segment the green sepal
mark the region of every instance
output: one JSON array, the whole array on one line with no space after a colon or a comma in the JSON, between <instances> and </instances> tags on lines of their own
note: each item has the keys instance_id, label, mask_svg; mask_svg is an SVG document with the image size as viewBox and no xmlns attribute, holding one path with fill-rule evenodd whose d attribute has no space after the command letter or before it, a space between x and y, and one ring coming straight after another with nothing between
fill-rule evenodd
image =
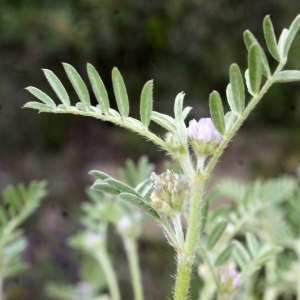
<instances>
[{"instance_id":1,"label":"green sepal","mask_svg":"<svg viewBox=\"0 0 300 300\"><path fill-rule=\"evenodd\" d=\"M125 201L126 201L136 206L141 209L148 214L154 218L158 220L162 220L156 210L141 198L132 194L128 193L121 193L118 197Z\"/></svg>"},{"instance_id":2,"label":"green sepal","mask_svg":"<svg viewBox=\"0 0 300 300\"><path fill-rule=\"evenodd\" d=\"M221 222L215 226L215 227L209 235L207 243L207 249L210 250L211 250L218 241L222 235L225 229L226 229L227 223L226 221L223 221Z\"/></svg>"},{"instance_id":3,"label":"green sepal","mask_svg":"<svg viewBox=\"0 0 300 300\"><path fill-rule=\"evenodd\" d=\"M262 67L261 52L258 44L256 43L255 43L250 46L248 57L249 78L251 89L251 91L255 94L257 94L260 89L261 84L262 72Z\"/></svg>"},{"instance_id":4,"label":"green sepal","mask_svg":"<svg viewBox=\"0 0 300 300\"><path fill-rule=\"evenodd\" d=\"M92 65L88 63L87 66L87 71L88 75L93 91L98 102L104 114L108 114L109 108L110 108L108 95L106 89L100 76L96 70Z\"/></svg>"},{"instance_id":5,"label":"green sepal","mask_svg":"<svg viewBox=\"0 0 300 300\"><path fill-rule=\"evenodd\" d=\"M63 85L56 75L51 71L47 69L43 69L44 74L52 88L62 103L69 109L70 107L70 100L67 92Z\"/></svg>"},{"instance_id":6,"label":"green sepal","mask_svg":"<svg viewBox=\"0 0 300 300\"><path fill-rule=\"evenodd\" d=\"M230 243L218 256L214 264L216 267L221 265L227 262L228 261L235 246L235 244L234 243Z\"/></svg>"},{"instance_id":7,"label":"green sepal","mask_svg":"<svg viewBox=\"0 0 300 300\"><path fill-rule=\"evenodd\" d=\"M153 80L149 80L144 86L141 93L140 106L140 115L141 121L146 128L148 128L149 125L151 120L151 114L153 107Z\"/></svg>"},{"instance_id":8,"label":"green sepal","mask_svg":"<svg viewBox=\"0 0 300 300\"><path fill-rule=\"evenodd\" d=\"M30 93L40 100L45 104L50 107L54 109L56 108L56 105L54 101L46 94L40 90L34 87L30 87L32 86L26 88Z\"/></svg>"},{"instance_id":9,"label":"green sepal","mask_svg":"<svg viewBox=\"0 0 300 300\"><path fill-rule=\"evenodd\" d=\"M243 112L245 105L245 94L243 78L239 67L237 64L232 64L230 67L230 71L229 71L231 87L234 104L237 114L241 114Z\"/></svg>"},{"instance_id":10,"label":"green sepal","mask_svg":"<svg viewBox=\"0 0 300 300\"><path fill-rule=\"evenodd\" d=\"M210 94L209 101L210 112L214 125L220 134L221 133L223 136L225 133L225 125L224 112L222 102L220 95L217 91L214 91Z\"/></svg>"},{"instance_id":11,"label":"green sepal","mask_svg":"<svg viewBox=\"0 0 300 300\"><path fill-rule=\"evenodd\" d=\"M84 82L79 74L74 67L69 64L63 62L63 66L68 77L74 89L80 100L84 106L86 111L88 111L90 107L90 98L88 90Z\"/></svg>"},{"instance_id":12,"label":"green sepal","mask_svg":"<svg viewBox=\"0 0 300 300\"><path fill-rule=\"evenodd\" d=\"M112 79L114 92L118 108L121 115L124 118L128 117L129 113L129 102L126 87L123 79L121 74L118 69L115 66L112 71Z\"/></svg>"},{"instance_id":13,"label":"green sepal","mask_svg":"<svg viewBox=\"0 0 300 300\"><path fill-rule=\"evenodd\" d=\"M280 83L291 82L295 82L300 81L300 71L294 70L284 70L286 71L282 71L276 76L275 81L275 82Z\"/></svg>"},{"instance_id":14,"label":"green sepal","mask_svg":"<svg viewBox=\"0 0 300 300\"><path fill-rule=\"evenodd\" d=\"M270 53L273 57L275 60L280 61L281 59L278 49L276 38L272 22L271 21L270 16L266 16L264 19L263 24L263 28L264 34L268 49Z\"/></svg>"},{"instance_id":15,"label":"green sepal","mask_svg":"<svg viewBox=\"0 0 300 300\"><path fill-rule=\"evenodd\" d=\"M267 78L271 76L271 73L268 61L266 56L263 50L257 40L252 33L248 30L247 29L244 33L244 40L247 50L249 51L250 48L253 43L257 43L259 46L261 52L262 68L262 72Z\"/></svg>"}]
</instances>

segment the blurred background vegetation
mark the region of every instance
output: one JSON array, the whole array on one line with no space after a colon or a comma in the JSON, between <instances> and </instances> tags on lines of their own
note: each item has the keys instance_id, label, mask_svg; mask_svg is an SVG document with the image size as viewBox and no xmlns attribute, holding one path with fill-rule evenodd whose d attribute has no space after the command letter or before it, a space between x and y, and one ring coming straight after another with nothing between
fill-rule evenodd
<instances>
[{"instance_id":1,"label":"blurred background vegetation","mask_svg":"<svg viewBox=\"0 0 300 300\"><path fill-rule=\"evenodd\" d=\"M123 75L130 98L132 117L138 116L139 95L143 85L148 79L154 79L154 109L166 113L172 113L174 98L178 92L186 91L185 104L194 107L190 118L208 117L208 95L214 89L218 90L225 101L225 89L228 82L228 68L231 63L237 62L244 71L246 67L246 51L242 36L244 30L250 29L264 47L262 27L263 16L270 14L278 36L283 27L288 27L300 10L300 0L247 0L243 1L229 0L147 0L0 0L0 188L9 183L28 182L34 179L47 179L49 183L49 196L39 211L26 225L32 247L25 256L33 263L33 270L10 283L15 291L11 299L45 299L43 295L44 282L66 277L76 282L76 258L71 256L64 240L78 228L79 202L85 199L84 188L93 180L86 175L90 169L101 169L115 176L117 167L122 165L126 156L135 159L146 153L153 162L160 162L164 154L155 152L155 148L135 135L96 120L73 116L38 114L34 111L19 109L33 97L23 88L33 85L54 96L40 68L52 69L62 81L75 101L76 96L60 62L71 63L86 80L86 62L92 63L99 72L108 90L112 103L111 69L116 65ZM236 138L224 158L223 170L215 172L221 176L229 173L249 179L259 174L268 177L283 172L293 173L300 160L300 83L273 86L244 126L240 137ZM164 273L164 294L170 293L170 274L174 268L172 257L168 259L170 264L162 267L159 260L156 269L150 266L148 260L158 260L159 255L172 255L171 247L164 248L151 232L142 242L145 279L152 286L161 287L162 279L155 276L160 273ZM300 69L300 35L298 34L292 47L287 68ZM153 299L162 299L160 294L155 294ZM276 63L268 56L272 68ZM117 258L119 250L113 252ZM153 127L153 131L161 129Z\"/></svg>"}]
</instances>

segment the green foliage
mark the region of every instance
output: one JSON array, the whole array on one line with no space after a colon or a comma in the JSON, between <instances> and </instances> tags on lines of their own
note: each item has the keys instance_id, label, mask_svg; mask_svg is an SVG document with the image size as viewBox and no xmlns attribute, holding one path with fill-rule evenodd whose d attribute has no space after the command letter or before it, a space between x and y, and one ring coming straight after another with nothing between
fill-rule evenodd
<instances>
[{"instance_id":1,"label":"green foliage","mask_svg":"<svg viewBox=\"0 0 300 300\"><path fill-rule=\"evenodd\" d=\"M27 263L23 262L20 256L27 246L27 241L23 235L19 227L38 207L42 199L46 195L45 188L46 182L42 181L40 182L31 182L27 188L23 184L19 184L17 187L9 186L3 191L3 202L0 206L0 297L3 297L2 290L3 281L8 278L16 275L23 271L27 267Z\"/></svg>"}]
</instances>

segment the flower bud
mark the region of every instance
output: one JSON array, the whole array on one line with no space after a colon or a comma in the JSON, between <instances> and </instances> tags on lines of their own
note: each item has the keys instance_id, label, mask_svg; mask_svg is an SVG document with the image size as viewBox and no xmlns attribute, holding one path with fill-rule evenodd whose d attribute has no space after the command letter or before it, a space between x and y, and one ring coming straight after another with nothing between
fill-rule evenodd
<instances>
[{"instance_id":1,"label":"flower bud","mask_svg":"<svg viewBox=\"0 0 300 300\"><path fill-rule=\"evenodd\" d=\"M222 140L222 136L216 129L213 123L211 118L201 118L198 122L194 119L189 122L189 126L187 129L187 134L189 142L195 152L199 156L208 156L212 155L219 144Z\"/></svg>"},{"instance_id":2,"label":"flower bud","mask_svg":"<svg viewBox=\"0 0 300 300\"><path fill-rule=\"evenodd\" d=\"M218 275L221 285L221 286L224 291L224 292L231 293L235 290L241 285L241 281L236 270L231 270L227 268L222 268L218 270Z\"/></svg>"}]
</instances>

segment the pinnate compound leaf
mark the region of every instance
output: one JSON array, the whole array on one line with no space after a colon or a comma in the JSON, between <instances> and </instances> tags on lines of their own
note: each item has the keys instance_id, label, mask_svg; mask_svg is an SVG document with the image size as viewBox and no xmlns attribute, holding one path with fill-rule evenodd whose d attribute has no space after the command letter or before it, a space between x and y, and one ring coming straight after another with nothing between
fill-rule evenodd
<instances>
[{"instance_id":1,"label":"pinnate compound leaf","mask_svg":"<svg viewBox=\"0 0 300 300\"><path fill-rule=\"evenodd\" d=\"M128 117L129 113L129 102L126 87L123 79L121 74L117 68L115 67L112 72L112 76L113 86L115 96L117 103L118 108L121 115L124 118Z\"/></svg>"},{"instance_id":2,"label":"pinnate compound leaf","mask_svg":"<svg viewBox=\"0 0 300 300\"><path fill-rule=\"evenodd\" d=\"M104 114L107 114L110 108L108 95L106 89L100 76L96 70L92 65L88 63L87 66L87 71L88 75L93 91L98 102Z\"/></svg>"},{"instance_id":3,"label":"pinnate compound leaf","mask_svg":"<svg viewBox=\"0 0 300 300\"><path fill-rule=\"evenodd\" d=\"M251 89L251 91L255 94L257 94L259 90L261 85L262 71L261 52L258 44L256 43L255 43L251 45L248 55L249 78Z\"/></svg>"},{"instance_id":4,"label":"pinnate compound leaf","mask_svg":"<svg viewBox=\"0 0 300 300\"><path fill-rule=\"evenodd\" d=\"M218 241L222 235L227 225L227 222L225 221L223 221L216 225L216 226L212 231L209 236L208 238L207 245L207 249L210 250L211 250Z\"/></svg>"},{"instance_id":5,"label":"pinnate compound leaf","mask_svg":"<svg viewBox=\"0 0 300 300\"><path fill-rule=\"evenodd\" d=\"M264 34L268 49L270 53L273 57L275 60L280 61L281 59L278 49L277 44L276 38L272 22L271 21L270 16L266 16L264 19L263 24L263 28Z\"/></svg>"},{"instance_id":6,"label":"pinnate compound leaf","mask_svg":"<svg viewBox=\"0 0 300 300\"><path fill-rule=\"evenodd\" d=\"M63 66L68 77L75 91L85 108L85 110L89 110L90 106L90 98L88 90L83 80L74 67L69 64L63 62Z\"/></svg>"},{"instance_id":7,"label":"pinnate compound leaf","mask_svg":"<svg viewBox=\"0 0 300 300\"><path fill-rule=\"evenodd\" d=\"M176 130L175 120L171 117L165 114L159 113L155 111L152 111L151 118L154 122L171 132L175 132Z\"/></svg>"},{"instance_id":8,"label":"pinnate compound leaf","mask_svg":"<svg viewBox=\"0 0 300 300\"><path fill-rule=\"evenodd\" d=\"M266 77L270 77L271 75L271 73L267 58L263 50L258 42L252 33L248 30L247 29L244 33L244 40L247 50L249 51L250 48L253 43L257 43L259 46L261 52L262 68L262 72Z\"/></svg>"},{"instance_id":9,"label":"pinnate compound leaf","mask_svg":"<svg viewBox=\"0 0 300 300\"><path fill-rule=\"evenodd\" d=\"M136 206L141 209L148 214L154 218L158 220L160 220L161 219L159 215L156 210L141 198L132 194L128 193L121 193L118 197L125 201L126 201Z\"/></svg>"},{"instance_id":10,"label":"pinnate compound leaf","mask_svg":"<svg viewBox=\"0 0 300 300\"><path fill-rule=\"evenodd\" d=\"M245 105L245 95L244 84L240 69L238 65L233 63L230 67L230 78L231 88L234 104L237 114L241 114L243 112Z\"/></svg>"},{"instance_id":11,"label":"pinnate compound leaf","mask_svg":"<svg viewBox=\"0 0 300 300\"><path fill-rule=\"evenodd\" d=\"M286 71L281 71L277 76L276 75L275 82L282 83L289 82L293 82L300 81L300 71L294 70L284 70Z\"/></svg>"},{"instance_id":12,"label":"pinnate compound leaf","mask_svg":"<svg viewBox=\"0 0 300 300\"><path fill-rule=\"evenodd\" d=\"M149 125L151 120L151 114L153 107L153 80L149 80L144 86L142 90L140 104L140 113L141 121L146 128L148 128Z\"/></svg>"},{"instance_id":13,"label":"pinnate compound leaf","mask_svg":"<svg viewBox=\"0 0 300 300\"><path fill-rule=\"evenodd\" d=\"M227 262L229 259L231 255L233 248L234 250L235 245L234 243L230 243L219 255L216 260L214 265L217 266L219 266Z\"/></svg>"},{"instance_id":14,"label":"pinnate compound leaf","mask_svg":"<svg viewBox=\"0 0 300 300\"><path fill-rule=\"evenodd\" d=\"M294 39L299 29L300 25L300 15L299 13L292 23L289 29L289 31L286 37L284 45L283 56L286 57L287 57L289 50Z\"/></svg>"},{"instance_id":15,"label":"pinnate compound leaf","mask_svg":"<svg viewBox=\"0 0 300 300\"><path fill-rule=\"evenodd\" d=\"M217 130L223 135L225 134L225 125L224 112L222 102L220 95L217 91L213 91L210 95L209 100L210 113L212 118L212 120Z\"/></svg>"},{"instance_id":16,"label":"pinnate compound leaf","mask_svg":"<svg viewBox=\"0 0 300 300\"><path fill-rule=\"evenodd\" d=\"M256 256L258 253L260 248L260 244L256 237L251 233L249 232L247 232L246 235L247 246L251 253L252 257L256 257Z\"/></svg>"},{"instance_id":17,"label":"pinnate compound leaf","mask_svg":"<svg viewBox=\"0 0 300 300\"><path fill-rule=\"evenodd\" d=\"M40 90L34 87L27 87L26 89L33 95L40 100L45 104L50 107L55 108L56 106L55 102L46 94Z\"/></svg>"},{"instance_id":18,"label":"pinnate compound leaf","mask_svg":"<svg viewBox=\"0 0 300 300\"><path fill-rule=\"evenodd\" d=\"M30 108L38 110L41 112L53 112L55 109L54 108L47 105L43 104L39 102L36 102L32 101L34 102L29 102L24 105L23 107L26 108Z\"/></svg>"},{"instance_id":19,"label":"pinnate compound leaf","mask_svg":"<svg viewBox=\"0 0 300 300\"><path fill-rule=\"evenodd\" d=\"M70 100L67 92L63 85L56 75L51 71L47 69L43 69L43 71L49 83L56 94L62 103L69 109L70 107Z\"/></svg>"}]
</instances>

